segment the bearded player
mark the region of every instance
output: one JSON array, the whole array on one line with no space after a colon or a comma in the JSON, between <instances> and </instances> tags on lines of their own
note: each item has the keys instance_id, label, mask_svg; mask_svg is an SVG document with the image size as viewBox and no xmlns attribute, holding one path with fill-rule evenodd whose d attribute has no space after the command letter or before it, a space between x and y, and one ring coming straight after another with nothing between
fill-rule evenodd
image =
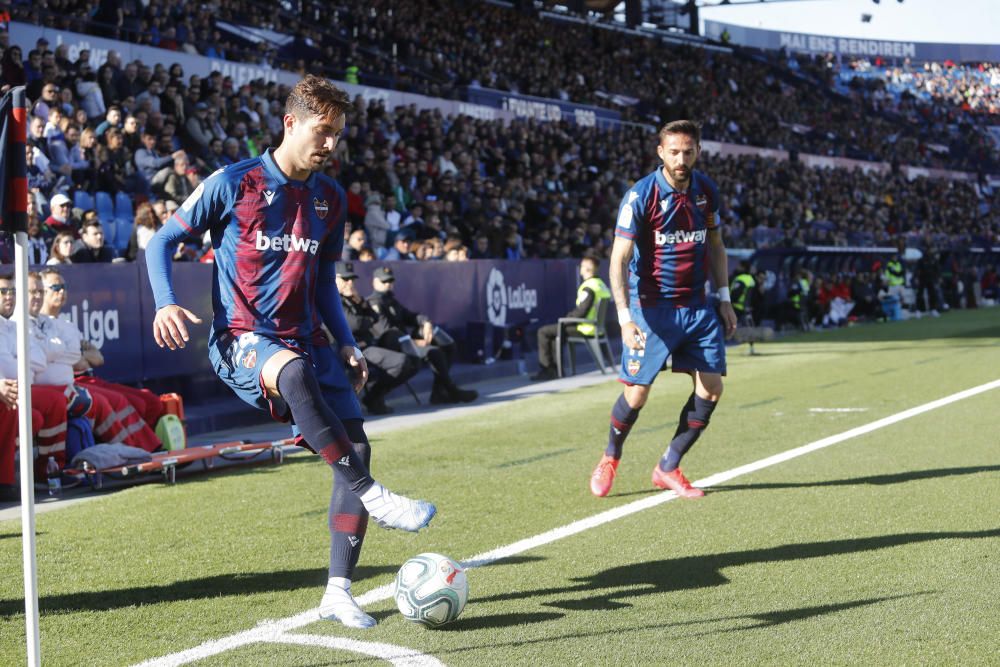
<instances>
[{"instance_id":1,"label":"bearded player","mask_svg":"<svg viewBox=\"0 0 1000 667\"><path fill-rule=\"evenodd\" d=\"M663 165L637 182L626 194L619 209L609 273L623 338L623 357L619 380L626 386L612 410L608 445L589 482L593 495L605 497L612 487L626 438L647 401L652 384L670 356L673 371L686 373L692 378L693 390L681 411L678 426L667 450L652 470L652 484L691 499L703 496L704 492L692 486L679 467L682 458L705 430L722 394L726 366L724 335L731 336L736 331L736 317L729 298L727 260L719 223L719 195L715 183L694 168L700 153L700 128L689 120L670 122L660 130L657 153ZM708 278L717 289L720 303L718 314L708 301L704 284Z\"/></svg>"},{"instance_id":2,"label":"bearded player","mask_svg":"<svg viewBox=\"0 0 1000 667\"><path fill-rule=\"evenodd\" d=\"M382 487L369 473L370 451L356 394L367 379L368 368L347 324L335 283L334 266L341 253L347 209L345 192L339 184L319 172L333 152L346 126L347 94L322 78L308 75L293 88L286 102L282 142L277 148L217 171L198 187L148 244L147 261L157 309L152 329L158 346L182 349L189 339L188 325L202 322L194 313L177 305L170 279L171 258L177 243L210 231L214 250L213 319L209 340L209 358L217 375L242 399L280 421L292 421L302 444L321 456L335 471L329 514L331 541L329 580L320 605L320 616L357 628L373 627L377 621L360 609L350 592L351 579L364 539L368 516L384 527L415 532L426 526L436 512L432 504L399 496ZM337 351L331 349L321 328L324 323L336 339ZM352 387L345 366L356 377Z\"/></svg>"}]
</instances>

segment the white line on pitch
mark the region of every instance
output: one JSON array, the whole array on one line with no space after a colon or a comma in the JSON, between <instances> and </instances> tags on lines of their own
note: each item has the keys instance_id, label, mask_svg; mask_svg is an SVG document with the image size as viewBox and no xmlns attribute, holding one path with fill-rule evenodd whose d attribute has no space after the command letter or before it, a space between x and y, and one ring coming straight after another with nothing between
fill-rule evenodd
<instances>
[{"instance_id":1,"label":"white line on pitch","mask_svg":"<svg viewBox=\"0 0 1000 667\"><path fill-rule=\"evenodd\" d=\"M909 409L829 437L726 471L714 474L695 483L700 488L710 487L875 431L919 415L1000 387L999 379ZM644 498L520 541L475 556L464 561L463 565L468 568L480 567L545 545L673 500L678 496L668 491ZM285 641L285 633L318 621L318 607L285 619L263 622L256 628L216 640L212 640L187 650L143 662L139 667L171 667L195 661L252 643L263 642ZM392 598L393 585L387 584L367 592L356 599L362 607Z\"/></svg>"}]
</instances>

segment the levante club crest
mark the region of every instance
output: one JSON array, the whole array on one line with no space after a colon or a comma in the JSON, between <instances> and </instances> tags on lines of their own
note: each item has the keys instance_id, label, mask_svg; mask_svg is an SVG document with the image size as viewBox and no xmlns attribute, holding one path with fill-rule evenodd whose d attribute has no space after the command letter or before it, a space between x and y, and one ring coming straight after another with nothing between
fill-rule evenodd
<instances>
[{"instance_id":1,"label":"levante club crest","mask_svg":"<svg viewBox=\"0 0 1000 667\"><path fill-rule=\"evenodd\" d=\"M629 375L633 376L637 375L640 369L640 363L639 359L634 358L628 360L627 366L627 370Z\"/></svg>"},{"instance_id":2,"label":"levante club crest","mask_svg":"<svg viewBox=\"0 0 1000 667\"><path fill-rule=\"evenodd\" d=\"M319 200L318 198L314 198L314 204L315 210L317 214L320 219L325 219L328 213L329 209L328 202L325 200Z\"/></svg>"}]
</instances>

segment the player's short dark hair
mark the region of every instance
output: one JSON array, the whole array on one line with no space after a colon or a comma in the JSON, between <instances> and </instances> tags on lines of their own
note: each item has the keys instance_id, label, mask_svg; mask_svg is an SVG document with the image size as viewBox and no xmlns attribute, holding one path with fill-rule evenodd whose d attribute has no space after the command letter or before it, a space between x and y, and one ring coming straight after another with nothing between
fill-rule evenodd
<instances>
[{"instance_id":1,"label":"player's short dark hair","mask_svg":"<svg viewBox=\"0 0 1000 667\"><path fill-rule=\"evenodd\" d=\"M345 114L351 103L347 92L339 88L326 79L313 75L307 75L293 87L286 101L286 113L301 119L311 116L336 119Z\"/></svg>"},{"instance_id":2,"label":"player's short dark hair","mask_svg":"<svg viewBox=\"0 0 1000 667\"><path fill-rule=\"evenodd\" d=\"M659 132L659 139L661 144L669 134L682 134L690 137L696 144L700 144L701 138L700 126L694 122L689 120L677 120L666 123Z\"/></svg>"}]
</instances>

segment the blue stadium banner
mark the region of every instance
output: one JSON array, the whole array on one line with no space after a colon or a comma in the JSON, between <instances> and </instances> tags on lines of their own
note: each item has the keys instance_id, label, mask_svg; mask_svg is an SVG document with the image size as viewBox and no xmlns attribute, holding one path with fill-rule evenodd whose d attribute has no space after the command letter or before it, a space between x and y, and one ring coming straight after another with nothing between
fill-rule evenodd
<instances>
[{"instance_id":1,"label":"blue stadium banner","mask_svg":"<svg viewBox=\"0 0 1000 667\"><path fill-rule=\"evenodd\" d=\"M621 114L616 111L599 107L571 103L553 99L536 97L477 87L468 87L466 91L466 99L470 103L502 109L513 113L515 117L532 119L545 122L569 121L585 127L615 127L621 122Z\"/></svg>"},{"instance_id":2,"label":"blue stadium banner","mask_svg":"<svg viewBox=\"0 0 1000 667\"><path fill-rule=\"evenodd\" d=\"M11 234L26 230L27 214L26 145L26 105L25 90L23 86L18 86L7 92L0 101L0 162L0 210L0 230Z\"/></svg>"},{"instance_id":3,"label":"blue stadium banner","mask_svg":"<svg viewBox=\"0 0 1000 667\"><path fill-rule=\"evenodd\" d=\"M706 20L704 24L704 35L710 39L721 41L725 32L730 43L767 50L779 50L783 48L790 52L817 54L834 54L846 58L881 58L885 60L939 61L952 60L956 62L997 62L1000 58L1000 44L956 44L898 41L779 31L754 28L714 21Z\"/></svg>"}]
</instances>

